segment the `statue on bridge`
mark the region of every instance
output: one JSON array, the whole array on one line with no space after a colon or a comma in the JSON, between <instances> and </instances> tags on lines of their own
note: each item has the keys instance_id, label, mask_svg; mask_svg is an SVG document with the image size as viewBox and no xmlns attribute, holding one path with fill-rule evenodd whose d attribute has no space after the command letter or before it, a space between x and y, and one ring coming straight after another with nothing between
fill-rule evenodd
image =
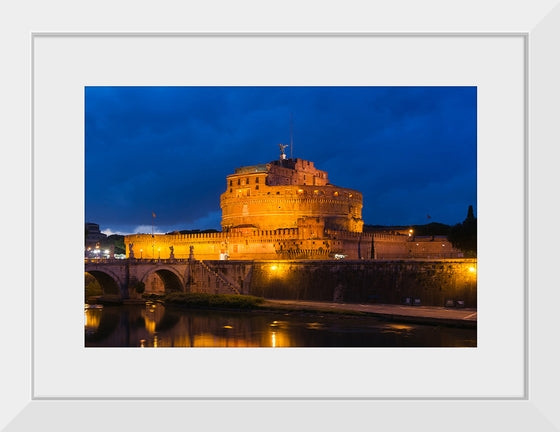
<instances>
[{"instance_id":1,"label":"statue on bridge","mask_svg":"<svg viewBox=\"0 0 560 432\"><path fill-rule=\"evenodd\" d=\"M133 249L134 243L129 243L129 257L130 259L134 259L134 253Z\"/></svg>"},{"instance_id":2,"label":"statue on bridge","mask_svg":"<svg viewBox=\"0 0 560 432\"><path fill-rule=\"evenodd\" d=\"M175 259L174 254L174 247L172 246L169 247L170 251L170 255L169 259Z\"/></svg>"}]
</instances>

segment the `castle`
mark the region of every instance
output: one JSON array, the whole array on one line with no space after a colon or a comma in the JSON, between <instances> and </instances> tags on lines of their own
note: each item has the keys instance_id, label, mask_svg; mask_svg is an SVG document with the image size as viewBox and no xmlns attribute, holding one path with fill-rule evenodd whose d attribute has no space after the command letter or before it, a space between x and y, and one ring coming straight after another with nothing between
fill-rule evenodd
<instances>
[{"instance_id":1,"label":"castle","mask_svg":"<svg viewBox=\"0 0 560 432\"><path fill-rule=\"evenodd\" d=\"M412 242L410 235L363 232L362 207L362 195L359 191L333 185L329 181L327 172L317 169L311 161L287 158L283 148L287 146L280 145L281 153L280 158L270 163L237 168L233 174L228 175L226 191L221 195L222 223L222 232L212 233L150 235L144 234L126 236L127 258L160 259L185 259L193 256L199 260L233 259L244 260L277 259L319 259L324 260L340 258L355 259L444 258L457 258L461 254L444 238L419 239Z\"/></svg>"}]
</instances>

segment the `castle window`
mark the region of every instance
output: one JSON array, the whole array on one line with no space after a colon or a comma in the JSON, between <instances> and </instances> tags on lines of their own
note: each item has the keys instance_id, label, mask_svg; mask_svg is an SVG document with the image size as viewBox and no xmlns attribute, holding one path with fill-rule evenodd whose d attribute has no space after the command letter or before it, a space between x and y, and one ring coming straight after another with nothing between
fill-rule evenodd
<instances>
[{"instance_id":1,"label":"castle window","mask_svg":"<svg viewBox=\"0 0 560 432\"><path fill-rule=\"evenodd\" d=\"M240 184L240 180L239 178L237 184L240 185L241 183Z\"/></svg>"},{"instance_id":2,"label":"castle window","mask_svg":"<svg viewBox=\"0 0 560 432\"><path fill-rule=\"evenodd\" d=\"M349 197L352 198L353 196L352 192L351 194L350 192Z\"/></svg>"},{"instance_id":3,"label":"castle window","mask_svg":"<svg viewBox=\"0 0 560 432\"><path fill-rule=\"evenodd\" d=\"M334 196L338 196L339 194L338 190L337 192L336 190L334 193Z\"/></svg>"},{"instance_id":4,"label":"castle window","mask_svg":"<svg viewBox=\"0 0 560 432\"><path fill-rule=\"evenodd\" d=\"M319 193L319 191L318 190L314 190L314 195L318 195Z\"/></svg>"},{"instance_id":5,"label":"castle window","mask_svg":"<svg viewBox=\"0 0 560 432\"><path fill-rule=\"evenodd\" d=\"M256 185L256 190L259 190L259 185Z\"/></svg>"},{"instance_id":6,"label":"castle window","mask_svg":"<svg viewBox=\"0 0 560 432\"><path fill-rule=\"evenodd\" d=\"M232 180L231 179L229 183L231 183L228 185L232 186Z\"/></svg>"},{"instance_id":7,"label":"castle window","mask_svg":"<svg viewBox=\"0 0 560 432\"><path fill-rule=\"evenodd\" d=\"M278 195L281 193L278 191L275 193Z\"/></svg>"},{"instance_id":8,"label":"castle window","mask_svg":"<svg viewBox=\"0 0 560 432\"><path fill-rule=\"evenodd\" d=\"M247 184L249 184L249 178L247 178L246 181Z\"/></svg>"},{"instance_id":9,"label":"castle window","mask_svg":"<svg viewBox=\"0 0 560 432\"><path fill-rule=\"evenodd\" d=\"M255 183L259 183L259 177L256 177L255 182Z\"/></svg>"},{"instance_id":10,"label":"castle window","mask_svg":"<svg viewBox=\"0 0 560 432\"><path fill-rule=\"evenodd\" d=\"M230 193L232 193L232 189L230 187Z\"/></svg>"}]
</instances>

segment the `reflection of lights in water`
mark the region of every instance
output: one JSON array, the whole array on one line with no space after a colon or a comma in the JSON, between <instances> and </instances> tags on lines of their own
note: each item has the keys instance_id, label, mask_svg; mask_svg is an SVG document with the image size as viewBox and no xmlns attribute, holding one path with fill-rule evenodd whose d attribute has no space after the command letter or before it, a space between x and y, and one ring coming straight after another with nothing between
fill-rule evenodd
<instances>
[{"instance_id":1,"label":"reflection of lights in water","mask_svg":"<svg viewBox=\"0 0 560 432\"><path fill-rule=\"evenodd\" d=\"M86 307L84 314L84 321L85 331L90 334L95 332L98 328L101 320L102 308L96 308Z\"/></svg>"},{"instance_id":2,"label":"reflection of lights in water","mask_svg":"<svg viewBox=\"0 0 560 432\"><path fill-rule=\"evenodd\" d=\"M408 332L410 332L414 330L414 328L415 327L401 324L387 324L382 331L384 333L390 333L399 334L405 336L412 334Z\"/></svg>"},{"instance_id":3,"label":"reflection of lights in water","mask_svg":"<svg viewBox=\"0 0 560 432\"><path fill-rule=\"evenodd\" d=\"M151 335L156 332L156 325L162 318L165 312L165 308L161 305L150 302L147 302L142 314L145 319L145 327Z\"/></svg>"},{"instance_id":4,"label":"reflection of lights in water","mask_svg":"<svg viewBox=\"0 0 560 432\"><path fill-rule=\"evenodd\" d=\"M272 347L276 347L276 336L275 332L272 332Z\"/></svg>"},{"instance_id":5,"label":"reflection of lights in water","mask_svg":"<svg viewBox=\"0 0 560 432\"><path fill-rule=\"evenodd\" d=\"M223 328L228 329L232 329L233 327L229 325L224 325Z\"/></svg>"},{"instance_id":6,"label":"reflection of lights in water","mask_svg":"<svg viewBox=\"0 0 560 432\"><path fill-rule=\"evenodd\" d=\"M141 339L140 342L140 347L145 347L145 343L146 341L145 339Z\"/></svg>"},{"instance_id":7,"label":"reflection of lights in water","mask_svg":"<svg viewBox=\"0 0 560 432\"><path fill-rule=\"evenodd\" d=\"M154 347L157 347L158 346L158 342L157 335L154 335Z\"/></svg>"},{"instance_id":8,"label":"reflection of lights in water","mask_svg":"<svg viewBox=\"0 0 560 432\"><path fill-rule=\"evenodd\" d=\"M324 327L322 323L314 322L310 323L306 323L306 327L309 329L320 329Z\"/></svg>"}]
</instances>

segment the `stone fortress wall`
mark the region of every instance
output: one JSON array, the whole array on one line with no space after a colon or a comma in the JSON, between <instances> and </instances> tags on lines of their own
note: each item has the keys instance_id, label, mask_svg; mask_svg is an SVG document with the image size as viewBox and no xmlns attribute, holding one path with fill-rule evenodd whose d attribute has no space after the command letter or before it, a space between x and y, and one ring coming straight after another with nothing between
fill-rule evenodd
<instances>
[{"instance_id":1,"label":"stone fortress wall","mask_svg":"<svg viewBox=\"0 0 560 432\"><path fill-rule=\"evenodd\" d=\"M131 257L129 245L133 244L134 259L171 259L171 247L173 247L173 259L189 259L191 245L196 259L203 260L219 260L227 253L229 259L243 260L262 259L333 259L335 255L343 255L349 259L389 259L408 256L406 237L398 235L328 231L316 236L304 236L304 229L289 229L243 232L160 235L126 235L127 257Z\"/></svg>"}]
</instances>

